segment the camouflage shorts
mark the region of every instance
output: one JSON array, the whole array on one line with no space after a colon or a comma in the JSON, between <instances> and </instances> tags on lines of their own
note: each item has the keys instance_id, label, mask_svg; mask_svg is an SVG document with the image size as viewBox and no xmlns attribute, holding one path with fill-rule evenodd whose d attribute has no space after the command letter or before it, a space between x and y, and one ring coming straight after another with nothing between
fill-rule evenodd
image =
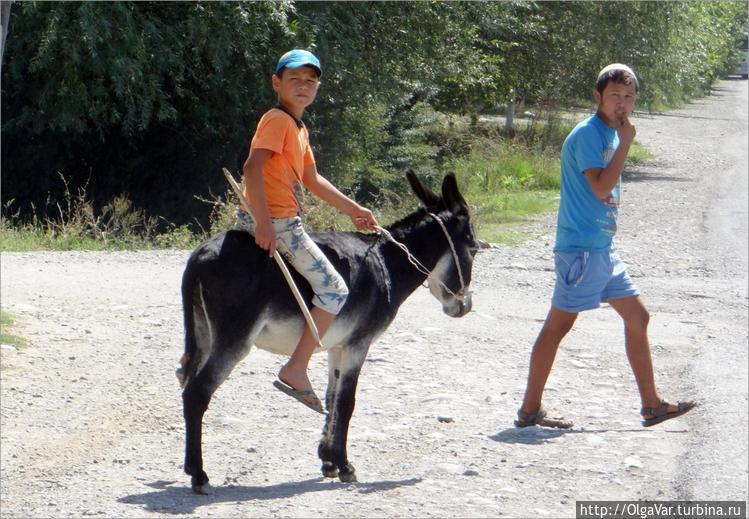
<instances>
[{"instance_id":1,"label":"camouflage shorts","mask_svg":"<svg viewBox=\"0 0 749 519\"><path fill-rule=\"evenodd\" d=\"M287 218L271 218L272 224L276 233L276 247L287 263L293 266L310 284L314 293L312 303L323 310L335 315L339 313L347 298L349 292L346 283L314 241L309 236L304 229L300 217L296 216ZM240 210L237 214L239 223L237 227L254 235L254 223L248 215Z\"/></svg>"}]
</instances>

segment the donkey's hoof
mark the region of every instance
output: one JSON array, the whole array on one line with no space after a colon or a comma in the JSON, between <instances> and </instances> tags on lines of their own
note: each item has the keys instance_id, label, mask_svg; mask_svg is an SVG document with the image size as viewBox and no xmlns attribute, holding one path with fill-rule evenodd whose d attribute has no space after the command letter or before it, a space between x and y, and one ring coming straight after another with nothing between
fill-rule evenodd
<instances>
[{"instance_id":1,"label":"donkey's hoof","mask_svg":"<svg viewBox=\"0 0 749 519\"><path fill-rule=\"evenodd\" d=\"M192 489L195 493L205 495L209 495L213 493L213 488L209 483L209 479L207 475L204 471L200 471L198 475L193 475L191 479L191 483Z\"/></svg>"},{"instance_id":2,"label":"donkey's hoof","mask_svg":"<svg viewBox=\"0 0 749 519\"><path fill-rule=\"evenodd\" d=\"M354 466L348 463L344 468L340 470L338 476L340 481L344 483L352 483L357 481L355 470Z\"/></svg>"},{"instance_id":3,"label":"donkey's hoof","mask_svg":"<svg viewBox=\"0 0 749 519\"><path fill-rule=\"evenodd\" d=\"M192 489L195 493L202 495L211 495L215 492L213 488L209 483L205 483L207 484L197 486L193 486Z\"/></svg>"},{"instance_id":4,"label":"donkey's hoof","mask_svg":"<svg viewBox=\"0 0 749 519\"><path fill-rule=\"evenodd\" d=\"M333 478L338 477L338 469L333 463L329 462L324 462L321 468L322 473L324 477Z\"/></svg>"}]
</instances>

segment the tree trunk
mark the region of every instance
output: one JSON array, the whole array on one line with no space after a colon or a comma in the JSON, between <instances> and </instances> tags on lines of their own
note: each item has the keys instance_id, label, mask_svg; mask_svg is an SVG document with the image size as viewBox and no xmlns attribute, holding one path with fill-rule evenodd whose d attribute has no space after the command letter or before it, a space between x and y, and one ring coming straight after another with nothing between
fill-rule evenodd
<instances>
[{"instance_id":1,"label":"tree trunk","mask_svg":"<svg viewBox=\"0 0 749 519\"><path fill-rule=\"evenodd\" d=\"M506 120L505 123L505 129L508 134L512 135L514 132L514 125L515 103L515 99L510 99L506 106L506 111L505 116Z\"/></svg>"}]
</instances>

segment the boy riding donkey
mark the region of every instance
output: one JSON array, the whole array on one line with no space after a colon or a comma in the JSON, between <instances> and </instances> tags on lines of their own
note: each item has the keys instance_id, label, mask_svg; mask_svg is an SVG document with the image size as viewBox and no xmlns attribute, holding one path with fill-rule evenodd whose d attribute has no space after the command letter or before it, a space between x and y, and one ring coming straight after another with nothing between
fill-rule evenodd
<instances>
[{"instance_id":1,"label":"boy riding donkey","mask_svg":"<svg viewBox=\"0 0 749 519\"><path fill-rule=\"evenodd\" d=\"M239 211L240 220L254 235L255 243L273 255L276 247L282 255L310 284L314 293L311 316L322 338L346 301L348 289L343 279L304 230L300 216L301 208L299 197L302 184L316 196L348 215L359 230L373 230L379 225L371 211L361 206L342 193L317 172L307 130L301 119L305 109L314 101L320 84L322 69L318 58L307 50L296 49L288 52L279 59L272 80L272 86L278 96L278 105L264 114L258 124L243 171L245 180L245 197L250 201L255 222L243 211ZM302 336L289 360L280 370L273 386L322 414L323 408L308 379L307 368L317 343L309 326L305 326Z\"/></svg>"}]
</instances>

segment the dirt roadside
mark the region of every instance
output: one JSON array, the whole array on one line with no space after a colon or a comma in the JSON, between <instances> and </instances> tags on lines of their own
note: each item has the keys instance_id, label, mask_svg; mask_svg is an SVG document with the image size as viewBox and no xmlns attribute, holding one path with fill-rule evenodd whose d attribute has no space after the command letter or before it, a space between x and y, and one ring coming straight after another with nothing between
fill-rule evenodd
<instances>
[{"instance_id":1,"label":"dirt roadside","mask_svg":"<svg viewBox=\"0 0 749 519\"><path fill-rule=\"evenodd\" d=\"M574 419L577 426L568 432L512 428L512 420L524 387L529 351L548 307L552 284L553 214L534 227L534 236L522 247L490 249L478 255L474 273L474 312L459 320L444 316L427 291L420 288L402 308L397 320L371 351L360 380L357 406L349 436L349 454L361 481L348 485L321 478L316 452L322 420L273 388L271 383L283 359L255 350L216 393L205 419L205 466L217 491L211 496L194 496L181 469L184 441L180 391L173 371L183 346L179 286L187 251L99 253L3 253L0 259L3 309L16 316L30 345L19 350L3 346L0 376L0 516L4 517L328 517L575 517L575 500L658 499L747 500L747 235L747 81L722 81L710 96L668 115L635 117L639 141L658 155L654 161L625 174L618 246L651 312L651 339L658 384L665 397L700 399L702 406L686 417L647 430L640 427L638 395L624 353L622 325L610 308L584 314L562 346L546 392L546 406ZM315 356L311 368L313 385L325 387L325 356Z\"/></svg>"}]
</instances>

